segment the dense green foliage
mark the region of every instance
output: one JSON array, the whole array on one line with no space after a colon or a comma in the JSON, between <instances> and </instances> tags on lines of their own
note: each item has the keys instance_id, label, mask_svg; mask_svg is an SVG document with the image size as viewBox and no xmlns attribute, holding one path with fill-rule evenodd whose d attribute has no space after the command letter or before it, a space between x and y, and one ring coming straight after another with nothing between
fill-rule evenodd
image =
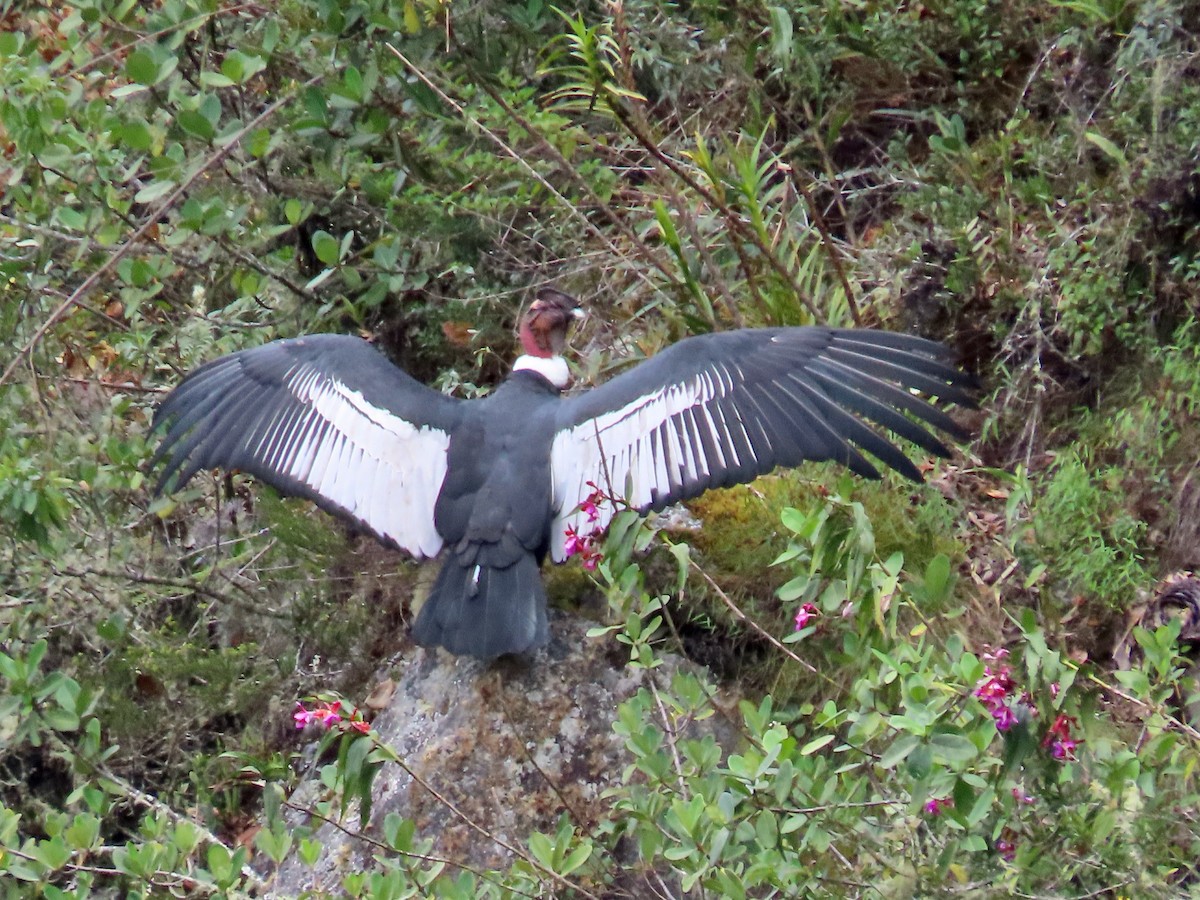
<instances>
[{"instance_id":1,"label":"dense green foliage","mask_svg":"<svg viewBox=\"0 0 1200 900\"><path fill-rule=\"evenodd\" d=\"M644 896L649 889L696 896L1175 896L1196 890L1199 734L1170 704L1188 682L1173 626L1136 633L1142 652L1133 671L1113 671L1109 659L1122 616L1177 558L1159 559L1177 491L1199 447L1200 335L1194 323L1200 245L1200 6L1187 0L697 3L402 0L290 0L269 4L184 0L85 0L57 6L0 2L0 717L0 894L7 896L239 896L254 883L238 834L258 816L257 862L318 853L309 834L287 832L278 813L297 748L288 719L295 697L333 689L354 695L403 637L410 570L344 536L325 518L236 479L199 478L173 499L154 498L149 421L157 397L200 361L275 338L324 329L368 333L415 376L467 397L489 389L506 370L515 313L531 287L552 280L596 311L575 342L583 382L695 331L764 324L855 323L916 330L955 345L989 391L965 460L932 470L930 485L862 484L817 467L704 500L704 536L645 557L635 550L669 542L622 518L596 578L609 595L613 628L648 687L613 722L634 759L606 823L587 834L565 817L556 835L533 835L510 871L480 875L430 857L410 822L389 821L378 870L349 878L349 896ZM714 713L714 687L692 677L659 684L656 659L666 650L690 651L744 691L737 752L672 739L673 723ZM351 729L324 778L348 796L367 791L376 770L403 760ZM984 691L999 674L1012 723Z\"/></svg>"}]
</instances>

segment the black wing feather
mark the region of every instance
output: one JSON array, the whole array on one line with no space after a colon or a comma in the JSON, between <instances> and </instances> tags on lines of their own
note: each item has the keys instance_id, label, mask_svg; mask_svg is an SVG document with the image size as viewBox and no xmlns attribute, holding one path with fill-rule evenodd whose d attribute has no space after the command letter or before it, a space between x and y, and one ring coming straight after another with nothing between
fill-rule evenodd
<instances>
[{"instance_id":1,"label":"black wing feather","mask_svg":"<svg viewBox=\"0 0 1200 900\"><path fill-rule=\"evenodd\" d=\"M163 402L155 414L154 429L163 439L150 464L163 466L156 490L178 489L203 468L237 469L252 474L284 493L308 498L332 513L366 528L385 542L424 556L441 544L431 526L438 484L428 485L426 453L440 453L463 414L461 402L425 387L389 362L366 342L350 336L318 335L275 342L220 358L196 369ZM388 484L366 484L366 478L356 478L369 451ZM375 492L397 484L400 494L385 504L375 502ZM330 452L330 462L319 471L301 460L318 457Z\"/></svg>"},{"instance_id":2,"label":"black wing feather","mask_svg":"<svg viewBox=\"0 0 1200 900\"><path fill-rule=\"evenodd\" d=\"M972 408L976 379L950 365L950 351L942 345L916 336L869 330L808 328L748 329L684 339L599 387L563 401L558 411L553 465L558 516L552 530L585 525L574 508L588 495L587 481L602 482L603 472L623 453L630 458L629 471L611 473L618 492L627 475L657 468L637 465L638 453L666 454L665 429L676 427L699 455L681 476L672 458L664 484L656 473L652 484L638 485L628 500L643 511L656 510L714 487L748 482L779 465L795 466L805 459L838 461L867 478L880 476L863 451L908 478L920 481L920 472L904 452L876 429L883 428L929 452L944 457L948 452L935 430L962 439L965 432L927 397Z\"/></svg>"}]
</instances>

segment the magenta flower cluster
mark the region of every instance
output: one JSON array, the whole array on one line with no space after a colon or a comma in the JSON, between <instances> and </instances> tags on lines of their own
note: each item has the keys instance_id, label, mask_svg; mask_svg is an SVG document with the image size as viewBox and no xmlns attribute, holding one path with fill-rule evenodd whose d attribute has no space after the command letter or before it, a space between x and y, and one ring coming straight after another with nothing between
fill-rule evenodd
<instances>
[{"instance_id":1,"label":"magenta flower cluster","mask_svg":"<svg viewBox=\"0 0 1200 900\"><path fill-rule=\"evenodd\" d=\"M1074 752L1080 741L1072 735L1072 727L1078 725L1075 717L1059 714L1043 739L1041 747L1049 749L1053 758L1062 761L1067 761L1075 759Z\"/></svg>"},{"instance_id":2,"label":"magenta flower cluster","mask_svg":"<svg viewBox=\"0 0 1200 900\"><path fill-rule=\"evenodd\" d=\"M356 708L352 708L347 712L343 712L341 700L330 702L320 701L310 709L298 700L292 717L297 729L302 729L315 724L329 730L339 726L365 734L369 732L370 726L363 718L361 712Z\"/></svg>"},{"instance_id":3,"label":"magenta flower cluster","mask_svg":"<svg viewBox=\"0 0 1200 900\"><path fill-rule=\"evenodd\" d=\"M599 548L604 529L595 526L601 516L601 507L610 500L593 481L586 484L593 489L586 499L580 504L579 509L584 512L591 527L586 533L581 533L573 526L567 526L565 533L564 552L566 559L579 554L584 568L590 571L594 570L604 556Z\"/></svg>"},{"instance_id":4,"label":"magenta flower cluster","mask_svg":"<svg viewBox=\"0 0 1200 900\"><path fill-rule=\"evenodd\" d=\"M1028 693L1017 694L1018 688L1007 665L987 665L983 679L978 682L973 692L992 716L998 730L1004 732L1015 726L1019 722L1018 711L1023 707L1031 715L1036 715L1037 711ZM1073 735L1072 728L1078 725L1076 718L1060 713L1043 738L1041 746L1049 750L1052 757L1059 761L1069 761L1075 758L1074 753L1081 740ZM993 663L1008 656L1007 650L1002 649L992 653L984 653L983 658ZM1057 699L1061 687L1055 683L1050 685L1051 696Z\"/></svg>"},{"instance_id":5,"label":"magenta flower cluster","mask_svg":"<svg viewBox=\"0 0 1200 900\"><path fill-rule=\"evenodd\" d=\"M943 809L953 807L953 798L945 797L947 798L933 798L927 801L924 805L924 809L927 814L932 817L937 817Z\"/></svg>"},{"instance_id":6,"label":"magenta flower cluster","mask_svg":"<svg viewBox=\"0 0 1200 900\"><path fill-rule=\"evenodd\" d=\"M800 631L809 625L815 619L821 614L819 610L812 602L805 602L799 609L794 619L796 631Z\"/></svg>"},{"instance_id":7,"label":"magenta flower cluster","mask_svg":"<svg viewBox=\"0 0 1200 900\"><path fill-rule=\"evenodd\" d=\"M994 672L990 665L985 668L985 675L977 684L973 692L992 716L999 731L1006 731L1015 726L1019 720L1013 705L1016 686L1007 665L998 666ZM997 659L1007 656L1007 651L1002 650L993 656Z\"/></svg>"}]
</instances>

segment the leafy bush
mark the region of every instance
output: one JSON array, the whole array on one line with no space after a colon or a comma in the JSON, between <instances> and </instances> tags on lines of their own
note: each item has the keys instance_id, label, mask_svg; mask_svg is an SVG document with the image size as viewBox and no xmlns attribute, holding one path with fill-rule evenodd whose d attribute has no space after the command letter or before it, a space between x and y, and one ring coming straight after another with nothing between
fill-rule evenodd
<instances>
[{"instance_id":1,"label":"leafy bush","mask_svg":"<svg viewBox=\"0 0 1200 900\"><path fill-rule=\"evenodd\" d=\"M527 287L551 280L586 296L597 313L580 335L585 383L688 332L760 324L908 322L956 341L997 392L975 450L987 465L1024 464L1015 476L965 464L939 477L939 493L823 481L773 483L767 504L717 496L700 505L706 537L641 557L657 540L626 515L615 528L597 576L613 605L610 627L673 721L714 714L713 686L698 676L651 683L677 614L667 596L688 589L712 638L754 647L751 663L725 672L751 686L737 718L740 746L679 742L647 716L649 694L623 705L614 722L633 759L607 821L586 833L572 821L531 840L490 882L432 859L411 821L388 820L377 870L347 876L346 893L365 896L628 893L1092 895L1175 896L1194 880L1196 731L1167 705L1188 683L1171 629L1139 633L1143 667L1108 676L1102 640L1081 649L1063 619L1112 617L1155 576L1154 509L1169 505L1174 472L1194 462L1197 348L1193 324L1200 117L1194 8L1182 3L960 1L889 6L793 0L756 7L640 0L560 11L538 0L467 5L430 0L294 0L268 5L87 0L0 10L0 383L0 866L5 896L236 896L259 886L236 835L261 815L253 856L317 858L319 845L281 823L295 747L279 729L296 695L357 688L403 625L411 572L383 581L379 559L308 512L263 496L238 478L197 482L170 500L151 496L149 420L159 392L204 359L310 330L364 331L419 378L471 396L488 390L507 368L515 310ZM327 734L329 814L337 816L396 755L357 730ZM791 540L771 580L761 570Z\"/></svg>"}]
</instances>

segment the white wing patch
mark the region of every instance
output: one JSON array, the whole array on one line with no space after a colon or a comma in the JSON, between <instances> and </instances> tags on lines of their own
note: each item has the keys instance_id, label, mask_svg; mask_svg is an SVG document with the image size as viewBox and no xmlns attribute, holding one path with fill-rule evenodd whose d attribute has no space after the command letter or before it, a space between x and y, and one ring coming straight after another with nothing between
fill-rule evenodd
<instances>
[{"instance_id":1,"label":"white wing patch","mask_svg":"<svg viewBox=\"0 0 1200 900\"><path fill-rule=\"evenodd\" d=\"M729 423L716 402L733 391L734 379L727 372L700 371L682 383L673 384L581 424L557 432L551 449L554 519L551 536L551 556L556 562L564 561L567 528L583 534L606 527L615 512L608 503L599 508L600 518L593 523L578 507L594 490L586 483L593 480L604 492L623 498L634 508L642 508L684 485L707 480L711 472L723 470L738 459L731 429L745 431L739 420ZM710 460L704 446L707 441L716 458Z\"/></svg>"},{"instance_id":2,"label":"white wing patch","mask_svg":"<svg viewBox=\"0 0 1200 900\"><path fill-rule=\"evenodd\" d=\"M434 527L434 506L446 473L449 435L439 429L416 426L366 401L362 394L306 364L298 364L283 381L300 406L290 405L267 429L252 453L278 472L300 482L418 558L435 556L443 545Z\"/></svg>"}]
</instances>

